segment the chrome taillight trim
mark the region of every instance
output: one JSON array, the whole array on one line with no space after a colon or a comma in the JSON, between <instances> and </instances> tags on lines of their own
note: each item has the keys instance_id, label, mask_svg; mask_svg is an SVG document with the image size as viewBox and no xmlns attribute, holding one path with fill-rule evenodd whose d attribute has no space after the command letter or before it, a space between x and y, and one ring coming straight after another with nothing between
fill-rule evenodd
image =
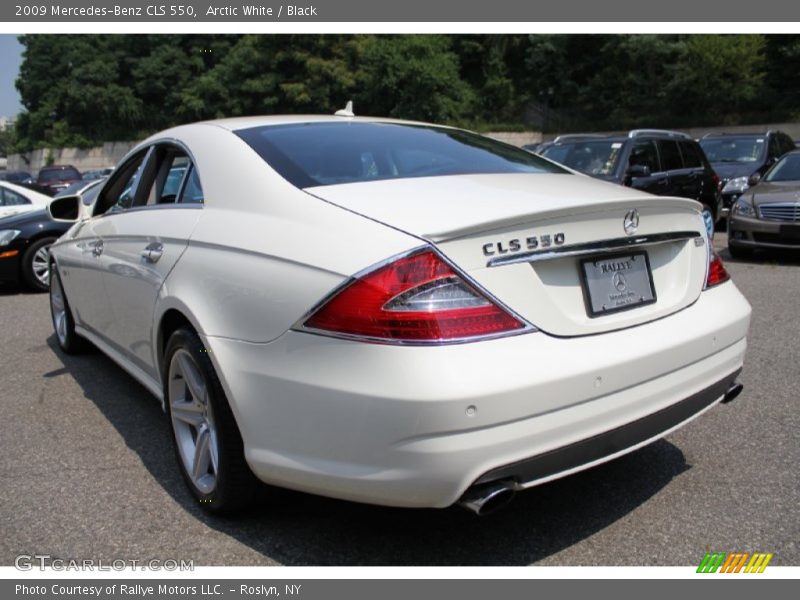
<instances>
[{"instance_id":1,"label":"chrome taillight trim","mask_svg":"<svg viewBox=\"0 0 800 600\"><path fill-rule=\"evenodd\" d=\"M679 231L671 232L609 239L554 248L542 249L518 254L496 257L489 260L485 266L490 267L495 267L528 262L537 262L569 257L585 256L616 252L623 250L655 245L678 242L693 239L699 239L701 244L705 242L705 234L697 231Z\"/></svg>"},{"instance_id":2,"label":"chrome taillight trim","mask_svg":"<svg viewBox=\"0 0 800 600\"><path fill-rule=\"evenodd\" d=\"M485 341L535 332L540 330L487 290L454 263L433 245L424 244L388 258L362 270L340 283L301 317L289 330L339 339L385 345L404 346L442 346ZM398 260L425 251L432 251L444 262L469 286L485 297L496 306L510 315L522 324L523 328L498 333L441 340L408 340L383 338L318 329L305 325L309 319L335 296L359 278Z\"/></svg>"}]
</instances>

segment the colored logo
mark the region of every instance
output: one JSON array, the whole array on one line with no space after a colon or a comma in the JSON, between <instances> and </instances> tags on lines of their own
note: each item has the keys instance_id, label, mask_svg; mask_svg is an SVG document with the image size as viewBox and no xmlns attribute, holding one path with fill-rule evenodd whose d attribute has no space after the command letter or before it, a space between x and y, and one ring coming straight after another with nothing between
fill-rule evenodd
<instances>
[{"instance_id":1,"label":"colored logo","mask_svg":"<svg viewBox=\"0 0 800 600\"><path fill-rule=\"evenodd\" d=\"M773 556L773 553L730 553L718 552L716 553L706 553L697 569L696 573L737 573L741 572L746 573L763 573Z\"/></svg>"}]
</instances>

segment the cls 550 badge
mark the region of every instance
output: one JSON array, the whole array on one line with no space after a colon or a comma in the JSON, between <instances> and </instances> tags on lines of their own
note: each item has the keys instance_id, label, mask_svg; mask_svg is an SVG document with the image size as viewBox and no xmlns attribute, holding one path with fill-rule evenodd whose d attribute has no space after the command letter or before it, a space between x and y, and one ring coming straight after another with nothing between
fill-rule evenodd
<instances>
[{"instance_id":1,"label":"cls 550 badge","mask_svg":"<svg viewBox=\"0 0 800 600\"><path fill-rule=\"evenodd\" d=\"M559 246L565 244L565 234L561 232L553 234L544 234L540 236L530 236L523 239L515 238L510 240L484 244L482 248L484 256L503 255L518 252L524 249L530 251L538 249L544 249L553 246Z\"/></svg>"}]
</instances>

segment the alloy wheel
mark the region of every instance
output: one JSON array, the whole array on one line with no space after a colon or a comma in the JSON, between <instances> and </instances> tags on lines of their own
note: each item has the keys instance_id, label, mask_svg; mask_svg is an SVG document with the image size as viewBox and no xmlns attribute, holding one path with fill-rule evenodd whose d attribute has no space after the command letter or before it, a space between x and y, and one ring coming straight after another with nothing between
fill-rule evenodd
<instances>
[{"instance_id":1,"label":"alloy wheel","mask_svg":"<svg viewBox=\"0 0 800 600\"><path fill-rule=\"evenodd\" d=\"M173 429L183 467L197 490L203 494L209 494L216 488L219 464L218 436L209 395L209 387L201 371L189 353L183 349L178 349L172 356L169 367L168 398Z\"/></svg>"}]
</instances>

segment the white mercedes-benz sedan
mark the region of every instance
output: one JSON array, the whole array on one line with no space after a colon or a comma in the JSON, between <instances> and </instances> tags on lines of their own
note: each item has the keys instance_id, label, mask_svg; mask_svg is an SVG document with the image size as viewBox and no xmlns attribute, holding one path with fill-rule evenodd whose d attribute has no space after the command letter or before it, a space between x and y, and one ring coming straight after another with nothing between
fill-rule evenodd
<instances>
[{"instance_id":1,"label":"white mercedes-benz sedan","mask_svg":"<svg viewBox=\"0 0 800 600\"><path fill-rule=\"evenodd\" d=\"M235 118L180 126L155 135L136 147L117 167L89 209L70 196L52 202L53 217L77 221L51 248L51 312L59 346L72 353L91 341L160 399L171 423L178 463L192 494L210 511L231 511L252 501L261 482L353 501L405 507L446 507L457 502L481 514L504 505L515 492L605 462L660 438L742 390L735 378L742 367L751 309L710 246L698 202L655 196L582 176L525 151L469 132L435 125L348 116Z\"/></svg>"}]
</instances>

